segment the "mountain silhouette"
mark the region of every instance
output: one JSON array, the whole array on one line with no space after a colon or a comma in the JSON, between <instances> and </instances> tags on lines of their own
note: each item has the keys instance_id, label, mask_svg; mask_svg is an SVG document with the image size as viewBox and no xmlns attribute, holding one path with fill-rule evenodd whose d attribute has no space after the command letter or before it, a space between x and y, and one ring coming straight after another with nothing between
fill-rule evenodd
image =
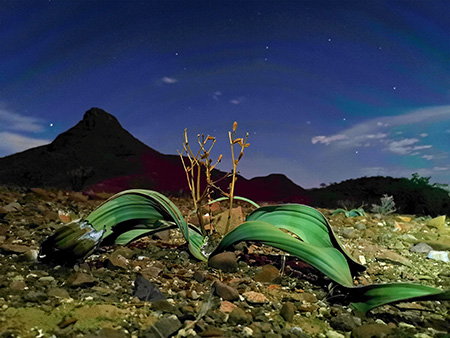
<instances>
[{"instance_id":1,"label":"mountain silhouette","mask_svg":"<svg viewBox=\"0 0 450 338\"><path fill-rule=\"evenodd\" d=\"M92 108L86 112L80 122L65 132L57 136L52 143L0 158L0 184L10 186L56 188L64 189L102 191L114 193L128 188L140 188L151 189L173 195L188 194L188 190L185 173L179 156L163 154L149 147L134 137L120 125L119 121L112 115L99 108ZM236 185L236 194L259 201L309 202L305 190L281 174L273 174L268 176L249 179L239 176ZM222 180L219 186L227 192L229 180ZM226 173L214 169L213 177L223 177Z\"/></svg>"},{"instance_id":2,"label":"mountain silhouette","mask_svg":"<svg viewBox=\"0 0 450 338\"><path fill-rule=\"evenodd\" d=\"M132 188L152 189L173 196L187 196L189 192L183 167L179 156L163 154L149 147L134 137L120 125L119 121L112 115L99 108L92 108L84 114L83 119L73 127L58 136L50 144L34 148L12 155L0 158L0 185L16 187L37 187L113 193ZM261 202L293 202L311 205L317 207L332 208L343 207L354 208L364 205L366 211L370 211L372 204L380 203L380 199L385 194L393 196L398 212L410 214L437 215L450 213L450 201L449 192L429 184L427 180L414 180L403 178L381 177L366 177L335 183L320 189L304 189L293 182L283 174L271 174L267 176L247 179L239 175L235 187L235 194ZM230 176L219 181L218 185L223 191L228 192ZM211 179L216 180L224 177L227 173L217 170L213 170Z\"/></svg>"}]
</instances>

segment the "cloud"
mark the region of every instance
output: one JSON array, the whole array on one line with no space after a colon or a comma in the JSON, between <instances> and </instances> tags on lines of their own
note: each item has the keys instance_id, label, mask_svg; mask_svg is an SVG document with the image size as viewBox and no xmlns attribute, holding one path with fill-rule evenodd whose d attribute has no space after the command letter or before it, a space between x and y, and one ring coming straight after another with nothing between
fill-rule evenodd
<instances>
[{"instance_id":1,"label":"cloud","mask_svg":"<svg viewBox=\"0 0 450 338\"><path fill-rule=\"evenodd\" d=\"M6 155L15 153L19 152L35 147L47 144L49 144L51 141L44 139L39 139L25 136L15 133L3 131L4 132L0 132L0 154L4 154Z\"/></svg>"},{"instance_id":2,"label":"cloud","mask_svg":"<svg viewBox=\"0 0 450 338\"><path fill-rule=\"evenodd\" d=\"M410 139L406 138L399 141L394 141L389 144L387 148L390 151L394 153L401 154L407 154L412 152L413 147L410 146L418 142L419 140L414 138Z\"/></svg>"},{"instance_id":3,"label":"cloud","mask_svg":"<svg viewBox=\"0 0 450 338\"><path fill-rule=\"evenodd\" d=\"M170 77L166 77L168 76L164 77L160 80L164 83L169 84L173 84L178 82L178 80L174 78Z\"/></svg>"},{"instance_id":4,"label":"cloud","mask_svg":"<svg viewBox=\"0 0 450 338\"><path fill-rule=\"evenodd\" d=\"M341 140L347 139L349 138L345 135L341 134L336 134L338 135L328 136L330 137L324 136L317 136L313 137L311 141L313 145L314 144L319 143L323 144L328 145L333 142Z\"/></svg>"},{"instance_id":5,"label":"cloud","mask_svg":"<svg viewBox=\"0 0 450 338\"><path fill-rule=\"evenodd\" d=\"M423 155L422 158L423 158L430 161L431 160L435 157L432 155Z\"/></svg>"},{"instance_id":6,"label":"cloud","mask_svg":"<svg viewBox=\"0 0 450 338\"><path fill-rule=\"evenodd\" d=\"M314 136L311 140L313 144L321 144L337 146L342 148L379 146L395 154L402 155L412 154L419 155L419 152L434 147L431 145L421 145L420 140L428 136L428 134L416 130L427 124L438 125L444 122L450 121L450 105L447 106L433 107L415 110L405 114L394 116L388 116L370 120L357 124L352 127L333 135L328 135ZM400 139L401 135L407 135L410 137L405 137ZM450 133L450 128L445 131Z\"/></svg>"},{"instance_id":7,"label":"cloud","mask_svg":"<svg viewBox=\"0 0 450 338\"><path fill-rule=\"evenodd\" d=\"M218 101L220 97L221 95L222 97L222 92L218 91L215 91L212 96L214 100Z\"/></svg>"},{"instance_id":8,"label":"cloud","mask_svg":"<svg viewBox=\"0 0 450 338\"><path fill-rule=\"evenodd\" d=\"M376 133L378 134L363 135L358 138L376 139L379 139L386 138L388 135L384 133Z\"/></svg>"},{"instance_id":9,"label":"cloud","mask_svg":"<svg viewBox=\"0 0 450 338\"><path fill-rule=\"evenodd\" d=\"M416 138L405 138L399 141L393 141L387 146L387 150L397 154L404 155L412 153L413 151L417 151L432 148L432 145L411 146L419 141L420 140Z\"/></svg>"},{"instance_id":10,"label":"cloud","mask_svg":"<svg viewBox=\"0 0 450 338\"><path fill-rule=\"evenodd\" d=\"M240 104L240 101L236 99L232 99L231 101L230 99L230 103L237 105Z\"/></svg>"},{"instance_id":11,"label":"cloud","mask_svg":"<svg viewBox=\"0 0 450 338\"><path fill-rule=\"evenodd\" d=\"M5 109L0 109L0 129L5 130L21 131L30 132L40 132L44 131L43 121L37 118L25 116L15 113L9 111Z\"/></svg>"}]
</instances>

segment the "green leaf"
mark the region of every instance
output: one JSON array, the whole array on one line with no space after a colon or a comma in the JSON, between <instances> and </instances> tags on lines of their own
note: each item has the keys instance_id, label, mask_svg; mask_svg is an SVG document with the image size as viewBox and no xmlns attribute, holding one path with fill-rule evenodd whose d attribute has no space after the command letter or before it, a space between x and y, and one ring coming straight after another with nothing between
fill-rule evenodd
<instances>
[{"instance_id":1,"label":"green leaf","mask_svg":"<svg viewBox=\"0 0 450 338\"><path fill-rule=\"evenodd\" d=\"M239 196L234 196L233 199L235 200L239 200L244 201L252 205L257 208L261 207L255 202L247 198ZM224 201L224 200L228 200L231 198L227 197L221 197L207 203L207 205L217 202Z\"/></svg>"},{"instance_id":2,"label":"green leaf","mask_svg":"<svg viewBox=\"0 0 450 338\"><path fill-rule=\"evenodd\" d=\"M165 196L155 191L139 189L133 189L124 191L113 196L91 213L86 219L96 230L105 229L104 239L113 233L116 226L125 222L135 220L147 220L147 224L150 228L152 224L162 226L162 223L157 223L157 221L167 221L174 222L180 229L186 241L189 241L189 233L188 226L181 213L175 205Z\"/></svg>"},{"instance_id":3,"label":"green leaf","mask_svg":"<svg viewBox=\"0 0 450 338\"><path fill-rule=\"evenodd\" d=\"M349 295L348 300L352 302L351 306L355 309L362 312L366 312L376 307L387 304L406 301L409 302L413 301L436 300L450 300L450 290L442 290L424 285L408 283L388 283L386 284L378 284L359 287L355 287L347 289Z\"/></svg>"},{"instance_id":4,"label":"green leaf","mask_svg":"<svg viewBox=\"0 0 450 338\"><path fill-rule=\"evenodd\" d=\"M353 285L352 277L346 260L342 253L336 249L331 247L318 247L301 241L282 231L272 224L258 220L247 221L240 225L224 237L212 255L221 251L234 243L247 240L252 241L258 241L264 244L269 245L282 250L297 257L316 268L333 280L342 285L349 287Z\"/></svg>"},{"instance_id":5,"label":"green leaf","mask_svg":"<svg viewBox=\"0 0 450 338\"><path fill-rule=\"evenodd\" d=\"M281 204L281 205L261 207L247 216L247 220L259 220L267 222L280 228L286 229L299 237L305 242L318 247L324 247L335 248L343 254L349 265L353 275L365 270L366 268L351 257L334 233L326 218L317 210L309 206L298 204Z\"/></svg>"}]
</instances>

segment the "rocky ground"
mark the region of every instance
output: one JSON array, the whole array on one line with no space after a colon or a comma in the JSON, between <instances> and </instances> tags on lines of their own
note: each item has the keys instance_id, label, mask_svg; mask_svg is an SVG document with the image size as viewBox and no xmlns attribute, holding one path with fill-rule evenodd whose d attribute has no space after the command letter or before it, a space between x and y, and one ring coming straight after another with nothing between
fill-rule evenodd
<instances>
[{"instance_id":1,"label":"rocky ground","mask_svg":"<svg viewBox=\"0 0 450 338\"><path fill-rule=\"evenodd\" d=\"M0 337L265 337L418 337L450 337L450 302L427 302L405 303L380 307L366 314L356 313L349 308L342 297L332 297L331 281L309 266L290 257L284 261L279 251L253 243L236 244L235 251L222 257L225 263L231 254L230 272L215 270L191 257L179 233L175 230L139 240L126 247L107 247L94 254L84 263L70 267L43 265L36 260L39 243L61 225L57 210L72 211L80 215L86 215L107 196L88 196L77 193L35 189L22 191L0 188L0 316ZM450 263L443 261L450 250L450 226L441 219L431 221L425 217L398 215L381 216L372 214L351 218L341 214L333 216L330 210L321 210L329 220L336 233L354 257L366 265L369 269L355 280L355 284L365 284L404 281L420 283L446 289L450 288ZM183 212L189 212L189 200L173 199ZM430 250L443 252L434 259L427 258ZM252 210L244 206L235 212L244 214ZM238 257L236 265L233 260L233 254Z\"/></svg>"}]
</instances>

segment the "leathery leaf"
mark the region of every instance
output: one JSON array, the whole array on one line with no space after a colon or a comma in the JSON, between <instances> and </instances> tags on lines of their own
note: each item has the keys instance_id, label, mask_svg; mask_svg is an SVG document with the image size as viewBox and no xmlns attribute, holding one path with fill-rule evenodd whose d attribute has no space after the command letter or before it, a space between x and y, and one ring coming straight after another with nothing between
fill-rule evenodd
<instances>
[{"instance_id":1,"label":"leathery leaf","mask_svg":"<svg viewBox=\"0 0 450 338\"><path fill-rule=\"evenodd\" d=\"M256 220L254 221L246 221L225 236L223 238L219 245L213 253L214 254L223 250L234 243L247 240L260 242L282 250L300 259L313 266L320 271L339 284L349 287L353 285L352 277L346 259L339 250L332 247L320 247L301 241L282 231L274 225L262 221Z\"/></svg>"},{"instance_id":2,"label":"leathery leaf","mask_svg":"<svg viewBox=\"0 0 450 338\"><path fill-rule=\"evenodd\" d=\"M351 306L355 309L362 312L366 312L376 307L387 304L404 301L410 302L413 301L436 300L450 300L450 290L442 290L428 286L418 284L406 283L388 283L386 284L377 284L359 287L355 287L347 289L348 293L348 300L352 302Z\"/></svg>"},{"instance_id":3,"label":"leathery leaf","mask_svg":"<svg viewBox=\"0 0 450 338\"><path fill-rule=\"evenodd\" d=\"M335 248L343 254L348 263L353 275L365 270L366 268L353 259L353 258L346 250L335 235L330 225L325 217L318 210L308 206L299 204L282 204L273 206L265 206L257 209L247 216L247 221L256 220L260 220L271 224L279 228L285 229L293 233L306 243L319 247L324 247Z\"/></svg>"}]
</instances>

